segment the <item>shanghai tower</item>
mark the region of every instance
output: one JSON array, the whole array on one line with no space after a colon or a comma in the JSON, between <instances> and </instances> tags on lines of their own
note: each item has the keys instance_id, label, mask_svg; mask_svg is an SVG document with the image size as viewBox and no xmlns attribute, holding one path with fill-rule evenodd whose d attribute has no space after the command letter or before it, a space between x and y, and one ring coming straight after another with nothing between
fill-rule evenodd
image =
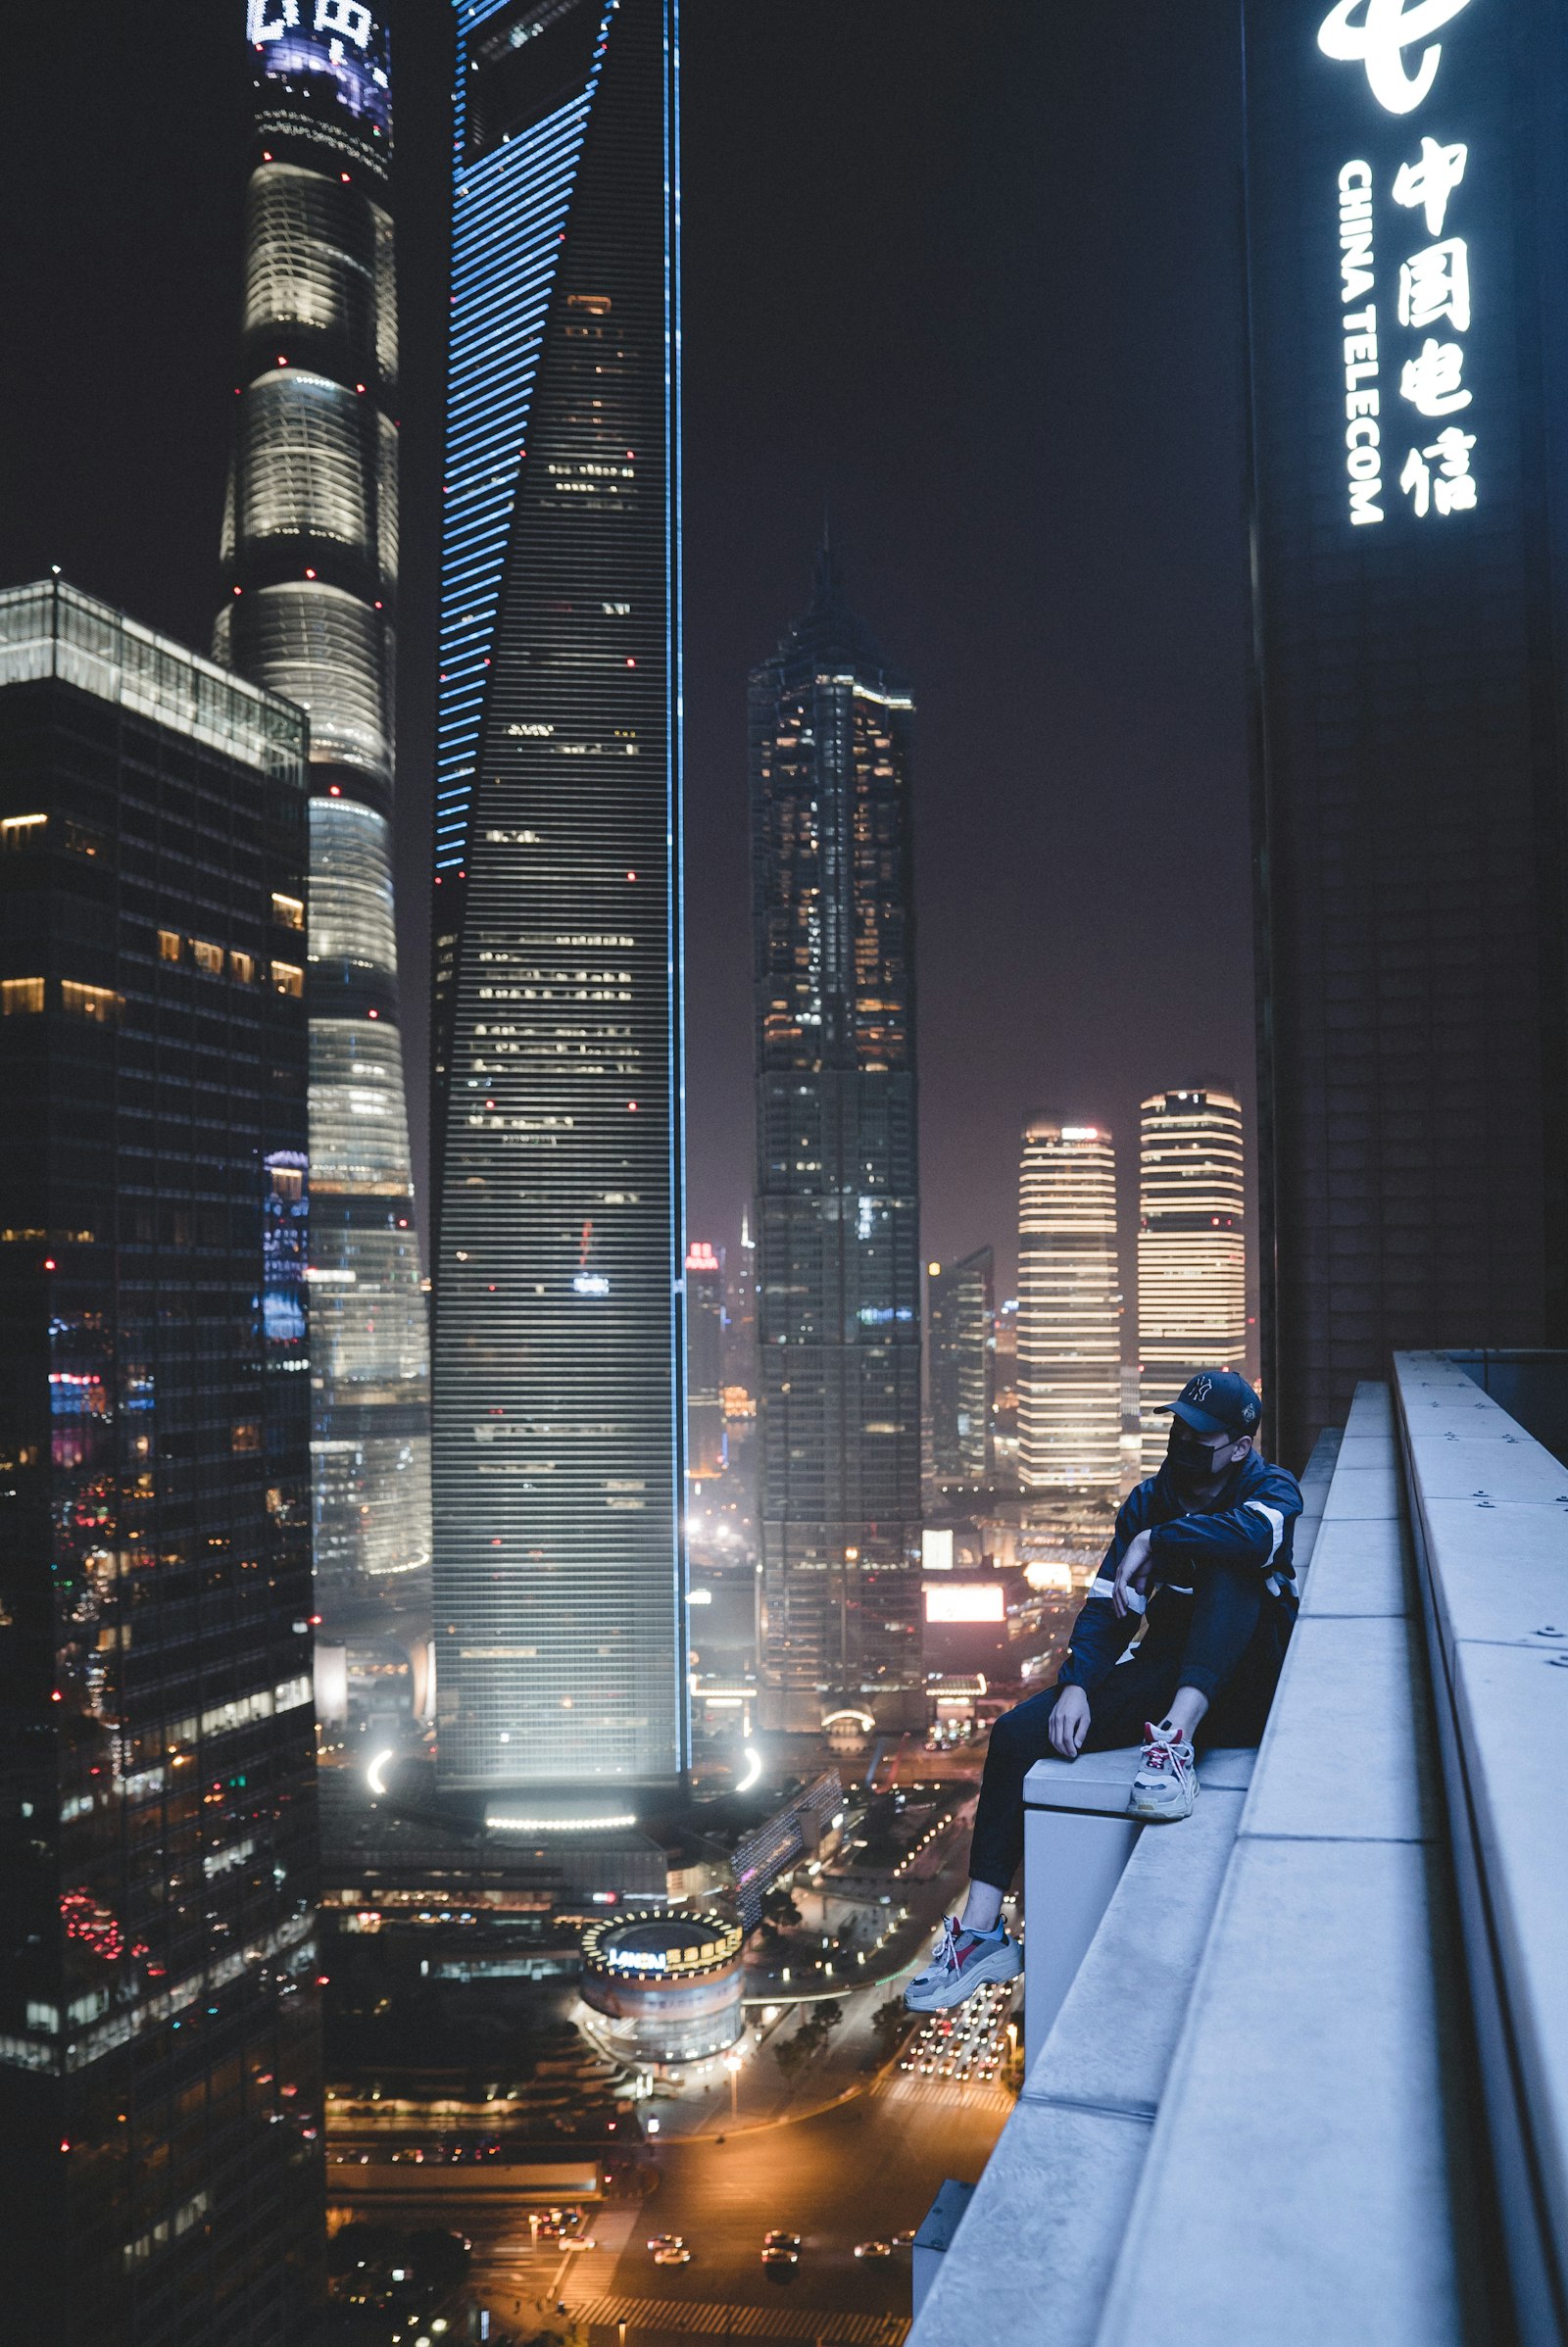
<instances>
[{"instance_id":1,"label":"shanghai tower","mask_svg":"<svg viewBox=\"0 0 1568 2347\"><path fill-rule=\"evenodd\" d=\"M676 1789L688 1760L681 1489L683 1450L677 61L674 0L459 0L434 894L434 1555L440 1784L454 1793L527 1787L529 1817L585 1823L626 1814L637 1787Z\"/></svg>"},{"instance_id":2,"label":"shanghai tower","mask_svg":"<svg viewBox=\"0 0 1568 2347\"><path fill-rule=\"evenodd\" d=\"M314 1532L318 1600L329 1631L389 1600L416 1612L426 1603L429 1549L428 1336L416 1234L399 1018L391 862L394 624L398 562L397 320L389 181L391 127L387 40L382 11L355 0L249 0L247 28L255 59L254 156L247 196L242 362L222 549L224 599L215 631L218 658L307 711L311 749L309 938L311 1310ZM273 899L277 935L305 929L305 907Z\"/></svg>"},{"instance_id":3,"label":"shanghai tower","mask_svg":"<svg viewBox=\"0 0 1568 2347\"><path fill-rule=\"evenodd\" d=\"M892 1730L925 1722L920 1623L921 1357L911 760L913 701L849 607L829 546L823 543L810 609L750 680L757 1145L760 1510L762 1554L760 1670L763 1724L809 1734L845 1712Z\"/></svg>"}]
</instances>

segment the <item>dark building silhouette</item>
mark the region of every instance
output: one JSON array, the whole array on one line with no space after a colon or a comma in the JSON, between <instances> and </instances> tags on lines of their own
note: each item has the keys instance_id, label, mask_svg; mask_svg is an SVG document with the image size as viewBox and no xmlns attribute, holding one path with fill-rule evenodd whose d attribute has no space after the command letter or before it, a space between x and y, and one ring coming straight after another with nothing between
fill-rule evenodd
<instances>
[{"instance_id":1,"label":"dark building silhouette","mask_svg":"<svg viewBox=\"0 0 1568 2347\"><path fill-rule=\"evenodd\" d=\"M0 2182L5 2204L7 2334L77 2347L183 2347L200 2338L262 2347L307 2337L322 2222L314 1729L311 1699L310 1392L305 1321L307 1089L305 935L274 917L275 899L304 897L308 843L305 728L298 711L64 586L51 581L0 594L0 1085L14 1109L0 1128Z\"/></svg>"},{"instance_id":2,"label":"dark building silhouette","mask_svg":"<svg viewBox=\"0 0 1568 2347\"><path fill-rule=\"evenodd\" d=\"M725 1306L725 1252L707 1242L693 1242L686 1254L685 1284L688 1342L688 1467L693 1479L710 1480L721 1474L727 1461L723 1386L727 1318Z\"/></svg>"},{"instance_id":3,"label":"dark building silhouette","mask_svg":"<svg viewBox=\"0 0 1568 2347\"><path fill-rule=\"evenodd\" d=\"M1299 1467L1318 1429L1344 1418L1358 1379L1386 1376L1391 1348L1562 1344L1568 1337L1568 993L1564 858L1564 436L1568 431L1568 318L1546 275L1568 237L1559 20L1541 0L1501 9L1467 0L1392 24L1325 0L1248 0L1246 13L1253 529L1258 703L1257 819L1261 1079L1261 1267L1264 1386L1280 1454Z\"/></svg>"},{"instance_id":4,"label":"dark building silhouette","mask_svg":"<svg viewBox=\"0 0 1568 2347\"><path fill-rule=\"evenodd\" d=\"M750 719L758 1107L756 1235L762 1597L760 1666L764 1722L807 1731L839 1708L861 1708L887 1726L923 1722L918 1576L921 1427L918 1208L910 772L911 698L849 609L830 551L823 545L810 610L750 681Z\"/></svg>"},{"instance_id":5,"label":"dark building silhouette","mask_svg":"<svg viewBox=\"0 0 1568 2347\"><path fill-rule=\"evenodd\" d=\"M460 7L435 860L435 1573L441 1777L448 1788L677 1785L688 1753L683 1537L684 1379L681 1088L678 209L673 0L516 0Z\"/></svg>"},{"instance_id":6,"label":"dark building silhouette","mask_svg":"<svg viewBox=\"0 0 1568 2347\"><path fill-rule=\"evenodd\" d=\"M931 1264L927 1275L928 1381L931 1468L937 1484L989 1486L994 1468L995 1328L994 1254L987 1246L951 1264Z\"/></svg>"},{"instance_id":7,"label":"dark building silhouette","mask_svg":"<svg viewBox=\"0 0 1568 2347\"><path fill-rule=\"evenodd\" d=\"M311 1323L317 1587L329 1634L372 1627L389 1603L412 1618L421 1676L428 1631L430 1529L427 1315L415 1225L402 1053L392 883L394 619L398 580L397 313L389 176L391 126L385 11L354 0L300 7L256 0L248 23L255 60L252 173L248 184L240 392L222 540L223 597L216 633L216 657L305 709L310 720Z\"/></svg>"}]
</instances>

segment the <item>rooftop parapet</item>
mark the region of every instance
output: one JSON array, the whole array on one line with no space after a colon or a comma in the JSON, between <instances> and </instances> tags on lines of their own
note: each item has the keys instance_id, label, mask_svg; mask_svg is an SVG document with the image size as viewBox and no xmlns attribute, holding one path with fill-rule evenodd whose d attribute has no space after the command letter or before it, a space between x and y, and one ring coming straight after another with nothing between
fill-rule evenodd
<instances>
[{"instance_id":1,"label":"rooftop parapet","mask_svg":"<svg viewBox=\"0 0 1568 2347\"><path fill-rule=\"evenodd\" d=\"M0 591L0 686L56 678L224 754L304 785L309 731L305 714L291 703L248 683L178 643L145 627L55 577Z\"/></svg>"},{"instance_id":2,"label":"rooftop parapet","mask_svg":"<svg viewBox=\"0 0 1568 2347\"><path fill-rule=\"evenodd\" d=\"M1358 2336L1391 2347L1473 2347L1517 2333L1527 2347L1563 2347L1568 2218L1568 1924L1556 1785L1568 1675L1568 1472L1446 1355L1399 1356L1391 1386L1362 1385L1342 1439L1322 1444L1307 1477L1303 1608L1246 1801L1215 1759L1192 1820L1140 1832L1108 1814L1100 1830L1132 1851L1100 1869L1116 1885L914 2326L913 2347L983 2321L1055 2347L1129 2347L1155 2334L1282 2347ZM1025 1859L1041 1983L1071 1885L1041 1878L1038 1836Z\"/></svg>"}]
</instances>

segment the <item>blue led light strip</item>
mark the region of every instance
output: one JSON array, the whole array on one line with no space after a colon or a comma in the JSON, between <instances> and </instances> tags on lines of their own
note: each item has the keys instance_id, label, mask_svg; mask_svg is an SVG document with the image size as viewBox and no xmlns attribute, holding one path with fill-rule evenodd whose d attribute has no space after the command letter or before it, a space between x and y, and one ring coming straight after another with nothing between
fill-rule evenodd
<instances>
[{"instance_id":1,"label":"blue led light strip","mask_svg":"<svg viewBox=\"0 0 1568 2347\"><path fill-rule=\"evenodd\" d=\"M599 79L610 14L607 7L583 92L473 165L456 167L436 757L435 870L438 874L463 867L485 686L542 335L586 127ZM466 10L460 19L455 137L462 158L470 36L502 1Z\"/></svg>"}]
</instances>

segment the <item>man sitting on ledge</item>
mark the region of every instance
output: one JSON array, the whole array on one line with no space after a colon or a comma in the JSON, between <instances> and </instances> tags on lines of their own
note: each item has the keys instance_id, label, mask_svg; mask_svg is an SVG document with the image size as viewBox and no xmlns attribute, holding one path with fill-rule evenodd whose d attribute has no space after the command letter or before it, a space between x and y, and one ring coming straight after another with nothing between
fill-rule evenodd
<instances>
[{"instance_id":1,"label":"man sitting on ledge","mask_svg":"<svg viewBox=\"0 0 1568 2347\"><path fill-rule=\"evenodd\" d=\"M1190 1816L1199 1790L1193 1738L1204 1723L1204 1743L1243 1747L1259 1743L1297 1608L1292 1548L1302 1494L1293 1475L1259 1457L1253 1442L1261 1410L1254 1389L1233 1370L1195 1375L1176 1398L1166 1462L1123 1501L1108 1551L1079 1614L1056 1685L1002 1716L991 1733L972 1836L969 1890L961 1917L945 1920L931 1964L910 1981L905 2002L918 2012L955 2007L985 1982L1009 1980L1022 1970L1021 1950L1003 1926L1001 1909L1024 1851L1024 1778L1037 1760L1144 1744L1128 1806L1139 1819L1162 1823ZM1148 1624L1136 1650L1126 1655L1142 1617Z\"/></svg>"}]
</instances>

